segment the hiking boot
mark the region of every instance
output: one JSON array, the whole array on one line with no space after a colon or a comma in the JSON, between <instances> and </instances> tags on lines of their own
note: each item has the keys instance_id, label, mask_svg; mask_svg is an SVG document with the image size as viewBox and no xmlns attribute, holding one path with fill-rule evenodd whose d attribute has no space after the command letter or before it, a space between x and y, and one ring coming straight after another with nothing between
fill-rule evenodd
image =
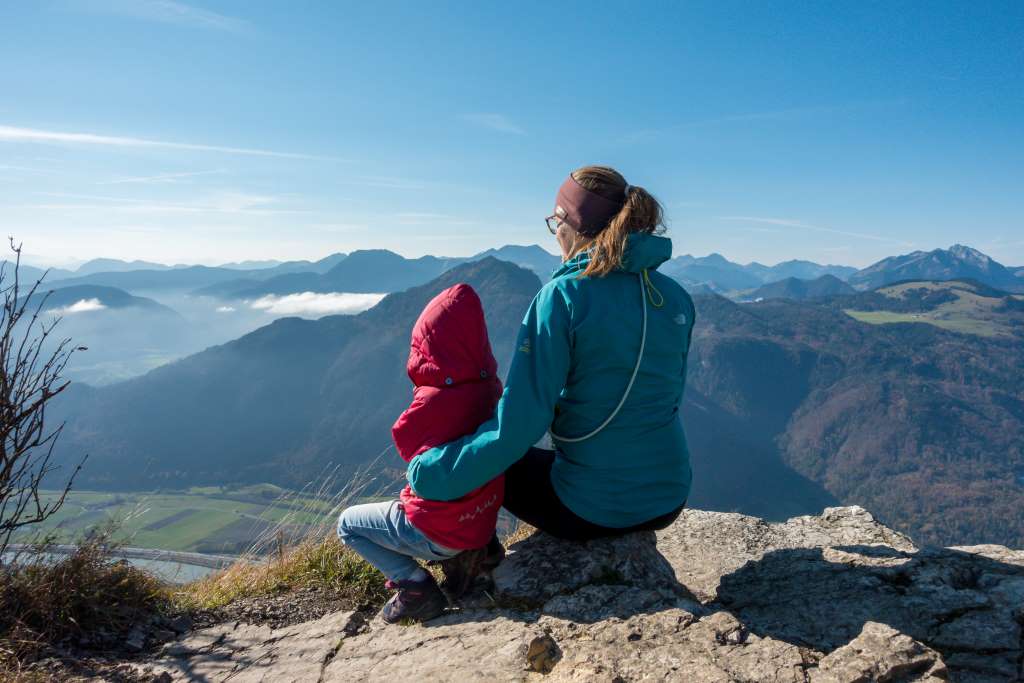
<instances>
[{"instance_id":1,"label":"hiking boot","mask_svg":"<svg viewBox=\"0 0 1024 683\"><path fill-rule=\"evenodd\" d=\"M457 555L440 562L444 577L440 588L452 603L460 598L468 589L481 570L482 563L487 553L486 547L462 551Z\"/></svg>"},{"instance_id":2,"label":"hiking boot","mask_svg":"<svg viewBox=\"0 0 1024 683\"><path fill-rule=\"evenodd\" d=\"M486 547L486 554L482 562L481 571L488 573L493 572L502 562L505 558L505 551L496 534L491 539Z\"/></svg>"},{"instance_id":3,"label":"hiking boot","mask_svg":"<svg viewBox=\"0 0 1024 683\"><path fill-rule=\"evenodd\" d=\"M439 588L433 576L428 574L425 579L418 581L411 580L395 581L387 580L386 588L397 591L382 608L382 618L390 625L406 619L417 621L426 621L442 614L449 602Z\"/></svg>"}]
</instances>

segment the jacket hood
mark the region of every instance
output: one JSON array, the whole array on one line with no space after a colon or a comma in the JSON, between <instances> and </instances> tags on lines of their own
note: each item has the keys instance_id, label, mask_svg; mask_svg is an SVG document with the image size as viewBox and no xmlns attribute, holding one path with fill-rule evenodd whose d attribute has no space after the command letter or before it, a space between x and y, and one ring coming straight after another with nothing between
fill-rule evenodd
<instances>
[{"instance_id":1,"label":"jacket hood","mask_svg":"<svg viewBox=\"0 0 1024 683\"><path fill-rule=\"evenodd\" d=\"M414 385L441 387L495 377L497 365L491 350L481 301L475 291L467 284L460 283L443 291L427 304L413 327L407 372Z\"/></svg>"},{"instance_id":2,"label":"jacket hood","mask_svg":"<svg viewBox=\"0 0 1024 683\"><path fill-rule=\"evenodd\" d=\"M626 245L621 266L617 269L627 272L638 273L645 269L655 269L663 263L671 258L672 248L671 240L665 237L643 233L632 233L626 237ZM554 271L552 277L557 277L564 274L584 270L590 261L590 251L584 251L564 263Z\"/></svg>"}]
</instances>

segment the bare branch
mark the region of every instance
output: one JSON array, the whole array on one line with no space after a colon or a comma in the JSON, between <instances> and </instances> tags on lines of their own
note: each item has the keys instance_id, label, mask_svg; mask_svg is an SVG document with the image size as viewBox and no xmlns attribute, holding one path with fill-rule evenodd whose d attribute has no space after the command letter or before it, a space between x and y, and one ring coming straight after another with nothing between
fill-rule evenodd
<instances>
[{"instance_id":1,"label":"bare branch","mask_svg":"<svg viewBox=\"0 0 1024 683\"><path fill-rule=\"evenodd\" d=\"M73 354L85 347L74 346L70 337L55 341L50 338L60 321L59 316L51 321L43 321L41 317L52 291L40 291L45 274L31 285L24 295L20 275L21 245L8 238L14 258L0 265L0 296L2 303L0 314L0 556L6 548L17 530L45 521L62 507L85 458L78 463L60 488L51 494L43 494L43 487L60 467L53 462L54 449L64 426L63 422L49 432L46 428L46 410L50 402L70 385L62 375Z\"/></svg>"}]
</instances>

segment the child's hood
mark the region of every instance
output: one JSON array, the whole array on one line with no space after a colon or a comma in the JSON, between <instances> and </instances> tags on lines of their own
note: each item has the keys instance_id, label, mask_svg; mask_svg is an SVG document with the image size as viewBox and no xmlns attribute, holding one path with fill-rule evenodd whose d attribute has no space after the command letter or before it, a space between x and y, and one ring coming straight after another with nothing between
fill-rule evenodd
<instances>
[{"instance_id":1,"label":"child's hood","mask_svg":"<svg viewBox=\"0 0 1024 683\"><path fill-rule=\"evenodd\" d=\"M415 385L440 387L493 377L498 369L490 347L482 305L478 296L471 286L461 283L444 290L428 303L414 325L411 340L411 348L407 366L408 375Z\"/></svg>"}]
</instances>

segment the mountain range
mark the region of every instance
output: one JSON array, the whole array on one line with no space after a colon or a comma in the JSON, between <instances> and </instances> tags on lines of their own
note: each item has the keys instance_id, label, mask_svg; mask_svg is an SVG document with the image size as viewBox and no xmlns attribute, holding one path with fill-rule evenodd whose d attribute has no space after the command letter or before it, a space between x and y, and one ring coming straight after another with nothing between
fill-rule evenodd
<instances>
[{"instance_id":1,"label":"mountain range","mask_svg":"<svg viewBox=\"0 0 1024 683\"><path fill-rule=\"evenodd\" d=\"M559 258L537 246L523 246L509 245L498 249L491 249L468 258L450 258L430 256L409 259L387 250L362 250L354 252L323 273L295 273L257 280L251 278L227 281L195 290L194 295L234 299L253 299L269 295L279 296L304 292L351 292L355 293L394 292L425 283L451 268L460 264L491 257L511 262L533 271L545 280L560 262Z\"/></svg>"},{"instance_id":2,"label":"mountain range","mask_svg":"<svg viewBox=\"0 0 1024 683\"><path fill-rule=\"evenodd\" d=\"M155 264L98 259L82 265L77 272L51 271L48 280L56 287L89 284L118 287L130 291L174 290L229 300L279 296L309 292L391 292L426 283L450 267L491 256L525 267L545 280L561 260L539 246L507 245L468 257L425 256L411 259L386 250L360 250L348 255L337 253L316 261L274 261L231 263L216 267ZM696 291L710 290L736 299L818 296L870 289L907 279L971 279L1011 293L1024 291L1024 267L1005 267L977 250L959 244L948 248L889 257L863 269L793 260L769 266L754 262L742 265L716 254L700 257L685 255L674 257L661 266L661 271ZM23 265L24 277L37 278L42 271ZM758 292L758 288L785 280L786 284ZM836 280L848 283L853 290L840 286Z\"/></svg>"},{"instance_id":3,"label":"mountain range","mask_svg":"<svg viewBox=\"0 0 1024 683\"><path fill-rule=\"evenodd\" d=\"M715 294L696 296L697 316L683 416L691 443L696 481L691 505L778 518L816 511L837 502L865 504L891 524L928 543L993 542L1024 546L1024 401L1018 381L1024 371L1024 308L1022 299L970 283L919 282L896 285L875 292L810 301L783 299L740 304ZM63 455L92 454L79 486L135 489L262 481L303 486L333 463L353 469L384 455L378 467L401 467L390 446L389 424L408 402L412 391L404 372L411 326L425 303L441 289L463 280L481 294L496 357L505 372L522 315L541 282L533 273L492 257L455 266L428 283L386 296L377 306L358 315L279 320L238 339L166 365L134 379L98 389L74 384L57 408L68 421L61 445ZM1003 316L996 332L960 323L949 316L962 314L967 302L982 314ZM864 311L847 308L852 300Z\"/></svg>"},{"instance_id":4,"label":"mountain range","mask_svg":"<svg viewBox=\"0 0 1024 683\"><path fill-rule=\"evenodd\" d=\"M425 304L439 291L458 282L469 282L482 296L495 355L507 365L521 318L541 282L530 271L490 258L451 269L429 284L385 297L376 307L357 315L324 316L318 320L280 319L238 339L166 365L137 378L103 388L74 385L62 407L69 419L65 447L89 449L93 463L82 484L143 487L229 480L276 481L302 486L330 463L362 465L375 457L390 444L390 424L409 403L412 388L404 371L412 325Z\"/></svg>"},{"instance_id":5,"label":"mountain range","mask_svg":"<svg viewBox=\"0 0 1024 683\"><path fill-rule=\"evenodd\" d=\"M1024 280L1011 269L1006 267L973 248L957 244L947 250L917 251L904 255L886 258L850 276L849 283L859 289L871 289L900 280L933 280L972 279L998 289L1017 292L1024 291Z\"/></svg>"},{"instance_id":6,"label":"mountain range","mask_svg":"<svg viewBox=\"0 0 1024 683\"><path fill-rule=\"evenodd\" d=\"M133 308L152 313L157 313L180 318L176 311L150 298L135 296L121 289L96 285L73 285L52 290L42 287L29 299L29 307L32 308L45 297L44 312L60 312L80 304L86 304L85 310L124 309Z\"/></svg>"},{"instance_id":7,"label":"mountain range","mask_svg":"<svg viewBox=\"0 0 1024 683\"><path fill-rule=\"evenodd\" d=\"M802 279L795 277L790 277L764 285L747 294L743 299L756 301L764 299L781 298L800 300L825 298L832 296L853 294L857 291L851 286L834 275L826 274L817 278L811 279Z\"/></svg>"},{"instance_id":8,"label":"mountain range","mask_svg":"<svg viewBox=\"0 0 1024 683\"><path fill-rule=\"evenodd\" d=\"M844 280L849 277L858 270L850 266L830 265L822 265L807 261L796 260L786 261L770 267L756 262L743 265L729 261L717 253L704 257L696 257L685 255L673 258L661 267L661 271L685 284L705 284L722 293L755 288L764 284L789 278L814 279L829 274Z\"/></svg>"},{"instance_id":9,"label":"mountain range","mask_svg":"<svg viewBox=\"0 0 1024 683\"><path fill-rule=\"evenodd\" d=\"M131 291L189 290L246 277L253 281L296 273L317 274L325 272L345 258L346 254L333 254L314 262L304 261L283 262L273 266L243 270L233 267L215 267L196 265L178 265L172 267L142 262L124 262L111 259L99 259L86 263L76 272L52 270L48 273L45 282L55 288L84 285L96 285L120 288ZM35 280L42 276L44 271L40 269L21 265L22 277ZM97 262L109 264L107 269L98 271L92 270ZM131 264L146 263L144 268L132 268Z\"/></svg>"}]
</instances>

